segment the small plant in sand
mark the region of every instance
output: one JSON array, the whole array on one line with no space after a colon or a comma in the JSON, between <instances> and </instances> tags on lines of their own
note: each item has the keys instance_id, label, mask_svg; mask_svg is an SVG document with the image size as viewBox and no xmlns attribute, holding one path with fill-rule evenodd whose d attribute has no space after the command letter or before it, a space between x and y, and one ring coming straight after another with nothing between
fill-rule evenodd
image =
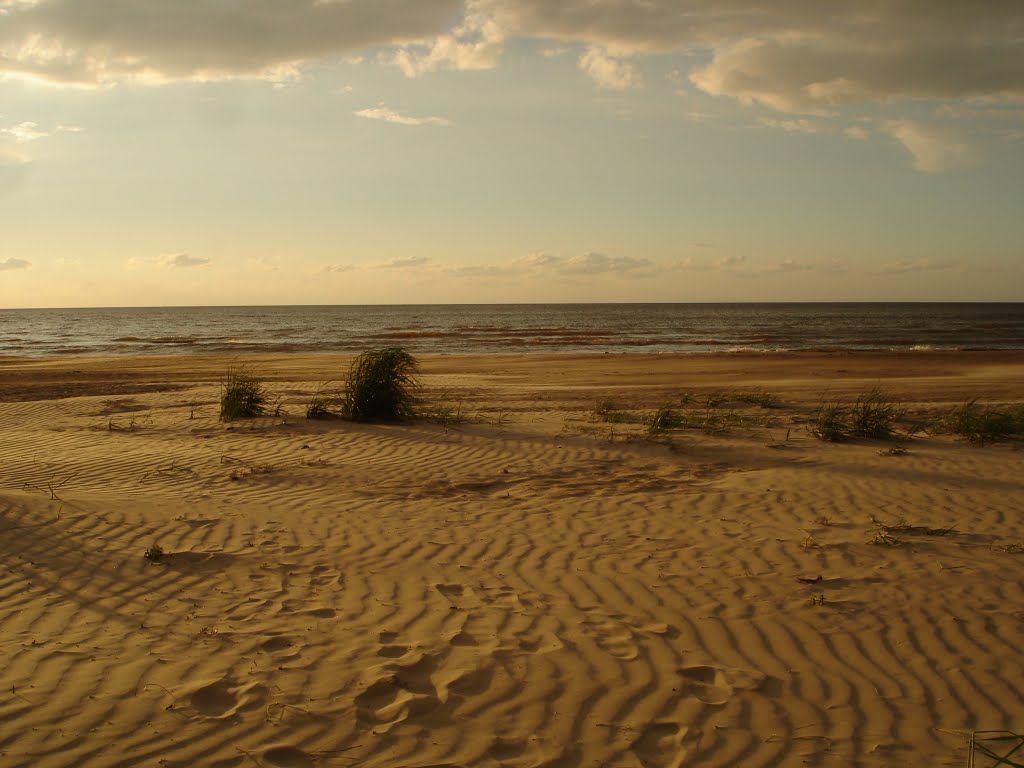
<instances>
[{"instance_id":1,"label":"small plant in sand","mask_svg":"<svg viewBox=\"0 0 1024 768\"><path fill-rule=\"evenodd\" d=\"M777 396L763 389L758 388L749 391L737 393L733 398L737 401L759 406L763 408L776 408L781 407L781 401Z\"/></svg>"},{"instance_id":2,"label":"small plant in sand","mask_svg":"<svg viewBox=\"0 0 1024 768\"><path fill-rule=\"evenodd\" d=\"M849 432L848 411L847 407L838 401L823 401L812 416L808 429L811 435L821 440L835 442L843 440Z\"/></svg>"},{"instance_id":3,"label":"small plant in sand","mask_svg":"<svg viewBox=\"0 0 1024 768\"><path fill-rule=\"evenodd\" d=\"M144 552L144 557L152 562L160 562L162 559L165 553L162 547L158 544L154 544Z\"/></svg>"},{"instance_id":4,"label":"small plant in sand","mask_svg":"<svg viewBox=\"0 0 1024 768\"><path fill-rule=\"evenodd\" d=\"M814 607L818 607L824 605L826 601L825 595L822 593L816 593L811 596L807 601L808 605Z\"/></svg>"},{"instance_id":5,"label":"small plant in sand","mask_svg":"<svg viewBox=\"0 0 1024 768\"><path fill-rule=\"evenodd\" d=\"M261 416L267 413L270 402L268 391L262 380L244 368L230 369L227 376L221 383L221 401L220 418L224 421Z\"/></svg>"},{"instance_id":6,"label":"small plant in sand","mask_svg":"<svg viewBox=\"0 0 1024 768\"><path fill-rule=\"evenodd\" d=\"M306 419L327 419L336 417L337 413L333 409L334 402L325 391L325 385L321 385L314 393L310 401L307 405L306 412Z\"/></svg>"},{"instance_id":7,"label":"small plant in sand","mask_svg":"<svg viewBox=\"0 0 1024 768\"><path fill-rule=\"evenodd\" d=\"M650 434L657 434L663 431L681 428L685 423L684 417L675 409L669 405L665 405L660 408L645 420Z\"/></svg>"},{"instance_id":8,"label":"small plant in sand","mask_svg":"<svg viewBox=\"0 0 1024 768\"><path fill-rule=\"evenodd\" d=\"M978 404L976 399L971 399L954 411L946 420L947 427L954 433L971 442L982 443L994 442L1024 435L1024 406L1014 409L994 407L983 407Z\"/></svg>"},{"instance_id":9,"label":"small plant in sand","mask_svg":"<svg viewBox=\"0 0 1024 768\"><path fill-rule=\"evenodd\" d=\"M415 416L418 365L414 357L402 348L392 347L363 352L352 362L341 410L343 417L353 421L399 421L411 419Z\"/></svg>"},{"instance_id":10,"label":"small plant in sand","mask_svg":"<svg viewBox=\"0 0 1024 768\"><path fill-rule=\"evenodd\" d=\"M607 399L605 400L599 400L595 405L593 413L596 420L608 423L623 423L629 420L629 413L622 409L614 400Z\"/></svg>"},{"instance_id":11,"label":"small plant in sand","mask_svg":"<svg viewBox=\"0 0 1024 768\"><path fill-rule=\"evenodd\" d=\"M849 412L849 434L860 437L888 439L896 435L895 424L905 416L905 410L900 404L889 397L876 387L859 395Z\"/></svg>"}]
</instances>

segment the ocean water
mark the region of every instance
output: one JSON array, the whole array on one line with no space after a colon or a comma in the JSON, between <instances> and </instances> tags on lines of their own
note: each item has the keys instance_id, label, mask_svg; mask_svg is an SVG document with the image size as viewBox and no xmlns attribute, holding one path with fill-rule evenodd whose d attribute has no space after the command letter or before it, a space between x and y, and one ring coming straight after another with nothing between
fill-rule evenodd
<instances>
[{"instance_id":1,"label":"ocean water","mask_svg":"<svg viewBox=\"0 0 1024 768\"><path fill-rule=\"evenodd\" d=\"M904 303L854 304L590 304L212 307L0 310L0 356L112 355L124 354L304 352L352 352L380 346L401 346L418 353L545 352L710 352L822 350L1024 349L1024 304Z\"/></svg>"}]
</instances>

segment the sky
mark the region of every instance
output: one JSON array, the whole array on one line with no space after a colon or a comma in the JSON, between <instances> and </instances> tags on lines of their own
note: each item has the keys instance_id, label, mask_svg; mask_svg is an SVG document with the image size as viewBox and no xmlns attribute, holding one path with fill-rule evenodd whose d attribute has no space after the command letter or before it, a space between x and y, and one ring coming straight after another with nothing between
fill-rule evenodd
<instances>
[{"instance_id":1,"label":"sky","mask_svg":"<svg viewBox=\"0 0 1024 768\"><path fill-rule=\"evenodd\" d=\"M1024 2L1017 0L126 0L0 0L0 307L663 301L1024 301Z\"/></svg>"}]
</instances>

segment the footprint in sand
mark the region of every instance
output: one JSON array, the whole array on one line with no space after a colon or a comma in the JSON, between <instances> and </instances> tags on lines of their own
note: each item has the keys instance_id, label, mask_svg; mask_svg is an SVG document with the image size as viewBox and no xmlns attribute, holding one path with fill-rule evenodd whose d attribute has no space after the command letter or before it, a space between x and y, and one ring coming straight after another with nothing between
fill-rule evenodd
<instances>
[{"instance_id":1,"label":"footprint in sand","mask_svg":"<svg viewBox=\"0 0 1024 768\"><path fill-rule=\"evenodd\" d=\"M455 597L461 597L464 593L464 587L459 584L438 584L434 587L443 595L450 598Z\"/></svg>"},{"instance_id":2,"label":"footprint in sand","mask_svg":"<svg viewBox=\"0 0 1024 768\"><path fill-rule=\"evenodd\" d=\"M684 763L687 753L682 743L689 729L670 722L652 724L643 729L631 748L639 761L645 768L680 768Z\"/></svg>"},{"instance_id":3,"label":"footprint in sand","mask_svg":"<svg viewBox=\"0 0 1024 768\"><path fill-rule=\"evenodd\" d=\"M377 652L377 656L384 658L400 658L410 651L409 646L394 644L390 644L388 645L382 645Z\"/></svg>"},{"instance_id":4,"label":"footprint in sand","mask_svg":"<svg viewBox=\"0 0 1024 768\"><path fill-rule=\"evenodd\" d=\"M583 631L592 636L600 647L614 657L627 661L636 659L639 655L639 648L635 642L633 632L625 625L617 621L609 620L610 621L583 622Z\"/></svg>"},{"instance_id":5,"label":"footprint in sand","mask_svg":"<svg viewBox=\"0 0 1024 768\"><path fill-rule=\"evenodd\" d=\"M259 707L266 700L267 692L263 686L253 683L242 685L230 679L223 679L200 685L190 691L187 695L188 706L198 715L213 719L226 719L242 711Z\"/></svg>"},{"instance_id":6,"label":"footprint in sand","mask_svg":"<svg viewBox=\"0 0 1024 768\"><path fill-rule=\"evenodd\" d=\"M277 653L292 647L293 643L290 638L283 636L274 636L263 642L260 646L260 650L266 653Z\"/></svg>"},{"instance_id":7,"label":"footprint in sand","mask_svg":"<svg viewBox=\"0 0 1024 768\"><path fill-rule=\"evenodd\" d=\"M703 703L715 705L724 703L732 697L736 691L754 691L770 697L776 697L782 694L783 685L781 680L757 671L727 668L719 668L703 665L699 665L680 669L679 673L683 680L683 694L693 696Z\"/></svg>"},{"instance_id":8,"label":"footprint in sand","mask_svg":"<svg viewBox=\"0 0 1024 768\"><path fill-rule=\"evenodd\" d=\"M313 768L314 763L310 756L301 750L288 746L278 746L266 750L262 756L265 763L273 768Z\"/></svg>"}]
</instances>

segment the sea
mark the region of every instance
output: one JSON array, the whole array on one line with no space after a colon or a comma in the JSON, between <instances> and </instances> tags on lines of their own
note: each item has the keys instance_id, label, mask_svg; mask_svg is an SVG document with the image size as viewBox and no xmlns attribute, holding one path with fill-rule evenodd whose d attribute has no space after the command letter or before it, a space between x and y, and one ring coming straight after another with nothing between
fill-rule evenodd
<instances>
[{"instance_id":1,"label":"sea","mask_svg":"<svg viewBox=\"0 0 1024 768\"><path fill-rule=\"evenodd\" d=\"M385 346L399 346L416 353L449 354L478 353L715 353L862 350L1024 350L1024 303L711 303L607 304L586 304L163 307L149 308L0 309L0 357L226 353L345 353Z\"/></svg>"}]
</instances>

